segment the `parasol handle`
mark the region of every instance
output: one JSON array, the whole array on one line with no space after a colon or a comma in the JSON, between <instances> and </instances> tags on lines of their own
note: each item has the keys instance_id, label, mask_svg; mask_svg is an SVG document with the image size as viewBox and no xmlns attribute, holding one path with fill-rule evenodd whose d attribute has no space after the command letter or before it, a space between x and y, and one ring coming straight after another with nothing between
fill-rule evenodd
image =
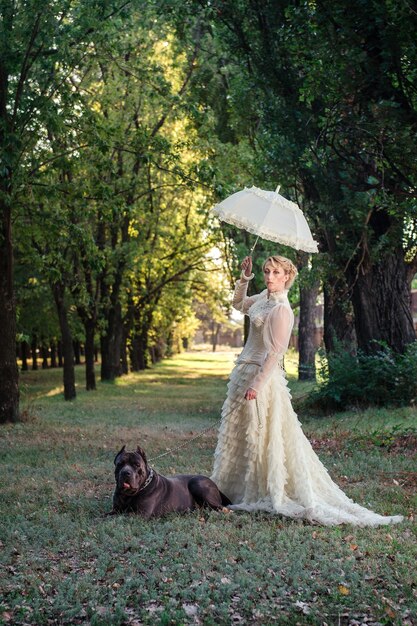
<instances>
[{"instance_id":1,"label":"parasol handle","mask_svg":"<svg viewBox=\"0 0 417 626\"><path fill-rule=\"evenodd\" d=\"M250 256L252 256L254 250L259 238L259 237L258 235L255 241L255 242L250 250L249 255Z\"/></svg>"}]
</instances>

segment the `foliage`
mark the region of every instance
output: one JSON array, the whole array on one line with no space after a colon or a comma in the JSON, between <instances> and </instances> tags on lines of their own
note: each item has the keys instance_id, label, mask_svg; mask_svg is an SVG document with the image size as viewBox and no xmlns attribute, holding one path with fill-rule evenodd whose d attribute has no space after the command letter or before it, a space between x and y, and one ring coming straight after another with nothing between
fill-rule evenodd
<instances>
[{"instance_id":1,"label":"foliage","mask_svg":"<svg viewBox=\"0 0 417 626\"><path fill-rule=\"evenodd\" d=\"M283 192L299 203L308 216L325 257L320 261L322 277L332 301L337 301L347 322L333 325L341 339L354 307L357 341L365 351L374 339L382 339L401 352L414 336L410 315L406 314L410 280L417 266L415 230L415 184L417 173L412 156L415 150L416 86L414 33L416 17L411 7L405 4L398 12L393 2L371 2L371 8L360 0L355 1L346 13L346 2L294 3L286 0L258 2L251 0L204 3L197 1L188 3L205 26L205 44L212 52L204 67L205 89L197 93L214 116L222 116L221 128L215 131L227 154L238 157L240 142L250 148L251 154L237 177L270 189L281 183ZM400 304L393 327L399 329L398 334L385 322L393 296ZM385 266L392 268L388 289L382 276ZM375 312L364 320L360 310L365 306ZM217 181L228 180L228 170L217 173ZM193 21L191 17L177 28L181 32ZM338 307L328 307L327 321ZM373 297L364 302L373 282ZM166 4L175 15L173 3L166 0ZM230 189L220 187L222 196Z\"/></svg>"},{"instance_id":2,"label":"foliage","mask_svg":"<svg viewBox=\"0 0 417 626\"><path fill-rule=\"evenodd\" d=\"M273 189L277 184L306 211L325 252L307 277L312 282L318 273L337 293L347 317L352 312L347 299L354 297L357 321L364 306L377 308L386 319L399 284L402 290L398 311L407 310L408 275L415 264L415 127L416 123L414 13L407 4L398 9L390 0L372 1L370 10L359 0L346 13L344 1L294 4L288 0L205 2L198 0L146 2L45 1L42 9L32 0L25 3L1 2L0 197L5 232L0 233L1 265L7 278L0 302L0 312L10 321L7 353L13 358L15 333L12 254L15 243L18 276L54 286L59 282L70 316L79 315L91 346L99 334L102 348L115 346L110 369L118 376L126 342L135 368L146 367L150 360L190 336L195 322L188 307L206 293L215 319L228 312L224 290L216 303L207 280L217 269L207 255L220 236L232 282L238 272L237 261L248 252L253 239L235 229L219 228L207 214L213 202L250 183ZM28 284L18 283L17 300L20 330L34 329ZM379 324L371 329L374 339L380 328L401 348L410 339ZM360 296L369 292L362 276L371 277L386 308L374 296L364 304ZM374 267L384 275L393 257L401 260L388 289ZM278 248L265 242L256 249L255 266L259 275L260 260ZM16 373L10 374L5 348L1 350L0 363L17 392ZM45 318L39 323L45 335L56 333ZM43 318L49 317L50 303L45 301ZM1 403L10 396L10 389L3 389ZM207 273L201 281L201 265ZM408 315L401 320L410 327ZM390 326L400 328L397 318Z\"/></svg>"},{"instance_id":3,"label":"foliage","mask_svg":"<svg viewBox=\"0 0 417 626\"><path fill-rule=\"evenodd\" d=\"M34 336L45 341L47 345L52 339L56 340L59 335L59 325L56 317L56 313L51 300L49 287L43 280L41 276L34 271L30 271L28 266L24 265L18 265L18 271L16 277L16 285L17 299L19 303L17 314L17 332L29 343Z\"/></svg>"},{"instance_id":4,"label":"foliage","mask_svg":"<svg viewBox=\"0 0 417 626\"><path fill-rule=\"evenodd\" d=\"M317 390L313 392L308 404L320 407L326 410L343 410L351 406L404 406L417 403L417 343L410 344L403 355L396 353L387 346L380 343L377 351L371 354L367 354L359 350L356 355L352 355L340 346L333 352L327 356L322 352L320 374L321 382Z\"/></svg>"},{"instance_id":5,"label":"foliage","mask_svg":"<svg viewBox=\"0 0 417 626\"><path fill-rule=\"evenodd\" d=\"M107 517L113 486L113 457L122 444L144 446L150 459L186 442L211 424L214 430L204 434L191 445L152 462L159 472L210 472L220 408L234 354L191 353L167 360L148 371L121 377L114 386L99 383L100 392L93 396L79 388L76 403L61 403L58 372L29 372L24 375L24 407L36 412L31 421L3 428L0 457L2 502L0 507L1 575L0 620L6 624L36 626L55 621L64 624L120 625L149 624L271 624L279 621L284 624L360 623L411 624L417 610L415 594L416 526L412 521L388 528L321 527L263 514L236 513L228 515L200 511L148 521L132 516ZM416 462L409 448L399 448L394 452L372 444L374 425L367 446L353 445L359 429L364 445L370 420L383 430L388 417L376 410L359 421L357 412L347 414L340 429L334 419L303 420L311 441L333 476L352 497L384 512L414 513L416 504L412 477ZM389 419L398 425L415 421L415 409L391 410ZM300 384L290 379L291 390L296 394ZM79 382L83 372L77 367Z\"/></svg>"},{"instance_id":6,"label":"foliage","mask_svg":"<svg viewBox=\"0 0 417 626\"><path fill-rule=\"evenodd\" d=\"M199 139L190 120L187 87L193 73L199 46L198 37L190 51L177 49L165 21L151 2L141 8L131 6L118 17L117 26L104 37L97 33L94 42L68 75L64 61L55 65L62 80L59 86L59 122L40 116L35 149L27 158L27 169L31 172L29 197L26 186L22 186L19 198L20 219L15 233L20 264L34 267L51 285L60 280L65 287L67 308L77 310L85 326L85 332L100 334L104 351L104 338L115 350L110 378L120 374L119 363L123 349L117 342L122 324L134 368L147 366L150 352L162 355L166 344L179 345L180 337L172 341L173 328L189 337L193 327L192 316L183 314L195 296L195 271L203 264L207 270L217 270L205 255L213 244L207 217L211 194L201 183L208 175L200 165L207 160L208 145ZM21 309L27 304L19 300Z\"/></svg>"}]
</instances>

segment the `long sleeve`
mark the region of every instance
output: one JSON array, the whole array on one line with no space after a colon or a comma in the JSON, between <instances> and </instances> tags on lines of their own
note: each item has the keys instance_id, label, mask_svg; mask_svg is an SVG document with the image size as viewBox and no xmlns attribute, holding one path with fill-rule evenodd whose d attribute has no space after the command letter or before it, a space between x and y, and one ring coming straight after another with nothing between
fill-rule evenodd
<instances>
[{"instance_id":1,"label":"long sleeve","mask_svg":"<svg viewBox=\"0 0 417 626\"><path fill-rule=\"evenodd\" d=\"M277 363L282 359L288 347L294 321L294 317L292 311L288 306L282 304L276 306L267 317L264 324L263 337L266 350L267 353L263 364L260 370L254 379L250 387L258 392L262 390Z\"/></svg>"},{"instance_id":2,"label":"long sleeve","mask_svg":"<svg viewBox=\"0 0 417 626\"><path fill-rule=\"evenodd\" d=\"M249 281L254 277L254 273L250 277L246 277L242 271L241 277L236 284L232 302L234 308L243 313L246 313L259 296L259 294L249 297L247 296L247 292Z\"/></svg>"}]
</instances>

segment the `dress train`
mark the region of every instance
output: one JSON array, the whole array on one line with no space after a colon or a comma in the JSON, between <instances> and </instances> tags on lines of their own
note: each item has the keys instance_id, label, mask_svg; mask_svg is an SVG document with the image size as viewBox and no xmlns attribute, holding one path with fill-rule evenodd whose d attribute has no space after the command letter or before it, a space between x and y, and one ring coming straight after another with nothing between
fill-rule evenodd
<instances>
[{"instance_id":1,"label":"dress train","mask_svg":"<svg viewBox=\"0 0 417 626\"><path fill-rule=\"evenodd\" d=\"M270 381L258 395L257 401L247 401L243 399L246 390L259 370L259 365L248 363L238 363L232 372L228 386L228 394L222 410L223 419L220 428L212 479L234 504L229 508L250 511L262 510L325 525L348 523L360 526L374 526L402 522L403 516L383 516L353 502L333 481L303 432L299 421L291 405L291 398L283 371L277 364Z\"/></svg>"}]
</instances>

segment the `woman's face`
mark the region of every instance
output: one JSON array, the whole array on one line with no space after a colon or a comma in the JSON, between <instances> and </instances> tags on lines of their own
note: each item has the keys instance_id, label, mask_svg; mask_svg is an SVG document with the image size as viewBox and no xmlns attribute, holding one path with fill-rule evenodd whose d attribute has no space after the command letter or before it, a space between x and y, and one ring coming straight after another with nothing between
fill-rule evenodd
<instances>
[{"instance_id":1,"label":"woman's face","mask_svg":"<svg viewBox=\"0 0 417 626\"><path fill-rule=\"evenodd\" d=\"M281 291L285 289L285 286L288 279L288 274L284 270L280 264L272 265L271 263L267 263L264 269L264 278L266 286L269 292Z\"/></svg>"}]
</instances>

